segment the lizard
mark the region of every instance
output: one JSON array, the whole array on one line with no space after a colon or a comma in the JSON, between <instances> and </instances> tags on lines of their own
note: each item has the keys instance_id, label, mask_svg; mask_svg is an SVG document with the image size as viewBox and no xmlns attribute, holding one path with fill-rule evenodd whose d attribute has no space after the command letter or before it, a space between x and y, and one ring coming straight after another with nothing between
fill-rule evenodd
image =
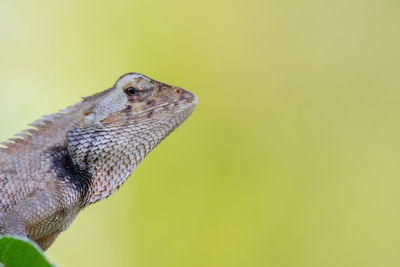
<instances>
[{"instance_id":1,"label":"lizard","mask_svg":"<svg viewBox=\"0 0 400 267\"><path fill-rule=\"evenodd\" d=\"M111 88L83 99L79 102L57 113L45 116L31 124L31 128L21 132L1 144L0 151L0 235L15 235L35 241L45 252L61 232L66 230L82 209L112 195L124 182L149 152L189 117L198 103L195 95L179 87L168 85L138 73L127 73L119 78Z\"/></svg>"}]
</instances>

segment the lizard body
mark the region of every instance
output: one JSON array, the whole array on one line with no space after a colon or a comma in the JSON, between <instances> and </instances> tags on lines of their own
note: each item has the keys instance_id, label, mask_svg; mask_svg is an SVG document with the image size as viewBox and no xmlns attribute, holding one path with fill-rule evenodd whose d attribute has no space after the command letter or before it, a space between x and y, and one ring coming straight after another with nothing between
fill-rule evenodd
<instances>
[{"instance_id":1,"label":"lizard body","mask_svg":"<svg viewBox=\"0 0 400 267\"><path fill-rule=\"evenodd\" d=\"M167 85L137 73L128 73L120 78L112 88L84 99L60 112L44 117L30 125L32 128L21 132L14 138L2 143L0 150L0 234L10 234L27 237L35 241L45 250L50 246L59 234L66 229L82 209L113 194L122 184L151 150L182 123L193 111L198 101L193 94L178 87Z\"/></svg>"}]
</instances>

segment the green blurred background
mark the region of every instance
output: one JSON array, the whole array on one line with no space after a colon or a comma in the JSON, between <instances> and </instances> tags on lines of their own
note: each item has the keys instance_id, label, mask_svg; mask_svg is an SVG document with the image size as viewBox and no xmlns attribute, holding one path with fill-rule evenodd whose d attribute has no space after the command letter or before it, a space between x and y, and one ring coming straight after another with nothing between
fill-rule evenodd
<instances>
[{"instance_id":1,"label":"green blurred background","mask_svg":"<svg viewBox=\"0 0 400 267\"><path fill-rule=\"evenodd\" d=\"M119 76L127 72L141 72L155 79L183 87L195 93L200 102L192 117L150 154L133 175L112 198L85 209L48 251L48 257L60 266L135 266L146 267L213 266L254 267L285 266L400 266L400 121L400 35L400 2L396 0L366 1L356 0L298 1L290 0L206 1L2 1L0 9L0 137L5 140L42 115L52 113L96 92L110 87Z\"/></svg>"}]
</instances>

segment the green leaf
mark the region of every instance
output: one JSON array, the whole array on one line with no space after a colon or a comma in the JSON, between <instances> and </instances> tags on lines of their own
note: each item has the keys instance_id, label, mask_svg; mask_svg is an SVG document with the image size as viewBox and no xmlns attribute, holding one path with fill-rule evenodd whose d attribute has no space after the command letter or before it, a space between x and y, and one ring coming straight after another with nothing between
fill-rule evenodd
<instances>
[{"instance_id":1,"label":"green leaf","mask_svg":"<svg viewBox=\"0 0 400 267\"><path fill-rule=\"evenodd\" d=\"M50 264L45 257L43 252L38 246L28 239L6 235L1 237L0 238L0 266L9 267L51 267L54 266Z\"/></svg>"}]
</instances>

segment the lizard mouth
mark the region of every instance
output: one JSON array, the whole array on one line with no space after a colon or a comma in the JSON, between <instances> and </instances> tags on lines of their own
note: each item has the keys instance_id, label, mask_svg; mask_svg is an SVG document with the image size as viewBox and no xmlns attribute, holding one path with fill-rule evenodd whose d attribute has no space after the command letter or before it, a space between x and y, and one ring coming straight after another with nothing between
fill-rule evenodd
<instances>
[{"instance_id":1,"label":"lizard mouth","mask_svg":"<svg viewBox=\"0 0 400 267\"><path fill-rule=\"evenodd\" d=\"M169 107L174 106L181 104L181 107L176 110L179 114L179 112L183 112L189 116L194 110L197 105L198 101L197 97L194 95L190 93L191 95L190 97L186 97L174 102L164 104L157 106L154 107L141 112L134 115L135 117L138 116L150 113L152 113L166 109Z\"/></svg>"},{"instance_id":2,"label":"lizard mouth","mask_svg":"<svg viewBox=\"0 0 400 267\"><path fill-rule=\"evenodd\" d=\"M186 107L184 108L188 115L189 116L194 110L198 103L198 100L196 96L194 95L192 96L194 97L190 99L192 100L188 105L184 106Z\"/></svg>"}]
</instances>

